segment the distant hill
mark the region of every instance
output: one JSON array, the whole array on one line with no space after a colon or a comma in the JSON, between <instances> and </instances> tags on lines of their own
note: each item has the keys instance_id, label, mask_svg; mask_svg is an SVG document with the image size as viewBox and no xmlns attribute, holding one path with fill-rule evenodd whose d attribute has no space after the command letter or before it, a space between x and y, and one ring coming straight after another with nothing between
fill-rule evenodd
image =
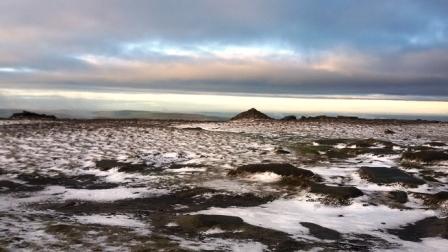
<instances>
[{"instance_id":1,"label":"distant hill","mask_svg":"<svg viewBox=\"0 0 448 252\"><path fill-rule=\"evenodd\" d=\"M167 113L163 112L143 111L124 110L118 111L86 111L64 110L37 110L39 111L32 111L36 113L50 114L54 115L58 118L65 119L94 119L98 118L105 119L149 119L172 120L181 120L204 121L221 121L226 120L226 118L217 116L209 115L194 114L184 113ZM22 112L22 110L16 109L0 109L0 118L10 118L13 114Z\"/></svg>"},{"instance_id":2,"label":"distant hill","mask_svg":"<svg viewBox=\"0 0 448 252\"><path fill-rule=\"evenodd\" d=\"M246 119L253 120L268 120L272 119L272 118L263 113L259 111L254 108L252 108L248 110L240 113L230 119L233 120L242 120Z\"/></svg>"},{"instance_id":3,"label":"distant hill","mask_svg":"<svg viewBox=\"0 0 448 252\"><path fill-rule=\"evenodd\" d=\"M167 120L171 119L182 120L205 121L221 121L225 119L219 117L202 115L198 114L176 113L153 112L149 111L142 111L124 110L121 111L98 111L94 113L94 118L103 118L126 119L136 119L134 118L143 119L154 119Z\"/></svg>"},{"instance_id":4,"label":"distant hill","mask_svg":"<svg viewBox=\"0 0 448 252\"><path fill-rule=\"evenodd\" d=\"M126 110L110 111L65 110L67 109L51 110L37 110L31 109L32 113L45 114L53 115L60 119L93 119L97 118L122 119L149 119L172 120L212 121L225 121L229 119L236 120L244 119L255 120L278 119L293 120L292 114L270 113L270 117L254 108L231 117L236 114L228 111L208 112L201 112L197 114L189 113L171 113L151 111ZM321 121L337 121L349 120L362 121L362 119L375 120L415 120L448 121L448 116L444 115L403 115L381 114L361 114L345 116L332 113L325 115L317 115L309 113L302 113L297 116L297 120L306 121L312 121L316 120ZM8 119L15 113L19 113L26 109L5 109L0 108L0 119Z\"/></svg>"}]
</instances>

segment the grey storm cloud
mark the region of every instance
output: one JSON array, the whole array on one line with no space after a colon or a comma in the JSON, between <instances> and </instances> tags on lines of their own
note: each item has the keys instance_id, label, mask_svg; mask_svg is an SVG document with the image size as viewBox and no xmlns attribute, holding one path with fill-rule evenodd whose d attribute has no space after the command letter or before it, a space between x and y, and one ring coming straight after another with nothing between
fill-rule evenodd
<instances>
[{"instance_id":1,"label":"grey storm cloud","mask_svg":"<svg viewBox=\"0 0 448 252\"><path fill-rule=\"evenodd\" d=\"M267 0L241 1L237 0L221 1L176 1L172 0L154 1L85 0L75 1L44 0L40 1L4 0L0 2L0 88L30 87L35 88L78 88L93 89L102 87L176 90L183 91L322 94L376 94L415 95L448 97L448 1L396 0L363 1L347 0L323 1L311 0L271 1Z\"/></svg>"}]
</instances>

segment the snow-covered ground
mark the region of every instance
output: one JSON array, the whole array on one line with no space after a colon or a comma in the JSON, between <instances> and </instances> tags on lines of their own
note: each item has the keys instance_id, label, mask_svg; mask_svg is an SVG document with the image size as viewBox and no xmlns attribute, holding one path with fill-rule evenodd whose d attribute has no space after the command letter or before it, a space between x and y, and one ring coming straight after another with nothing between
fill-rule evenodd
<instances>
[{"instance_id":1,"label":"snow-covered ground","mask_svg":"<svg viewBox=\"0 0 448 252\"><path fill-rule=\"evenodd\" d=\"M371 250L422 250L442 251L448 247L447 234L420 237L419 241L411 241L392 232L429 217L446 218L448 202L441 201L439 205L431 205L424 199L425 195L448 191L448 163L443 161L424 164L423 167L405 166L399 161L403 153L410 148L427 148L442 152L448 150L448 123L361 123L257 121L245 121L198 123L141 120L55 121L8 121L0 121L0 248L25 251L92 249L119 251L146 249L159 250L179 249L190 250L265 251L278 249L272 241L247 231L259 228L305 245L301 249L315 251L320 249L363 250L355 240L371 239ZM323 195L300 186L293 187L282 184L283 176L271 171L231 176L227 174L244 164L286 163L311 171L321 179L315 183L326 186L352 186L362 191L363 196L353 198L342 204L328 204ZM222 215L239 217L245 222L230 233L217 224L194 234L176 223L176 217L188 214ZM357 170L366 167L397 167L418 179L425 182L414 187L398 183L374 183L363 178ZM330 151L357 150L361 148L346 139L371 139L379 141L353 155L335 158L328 158ZM337 242L320 238L303 223L312 223L340 234ZM407 192L408 202L397 203L387 197L389 191ZM318 144L321 139L345 139L340 142L330 145ZM299 250L297 245L290 245L285 251ZM384 130L392 130L395 134L386 134ZM299 150L316 151L311 154Z\"/></svg>"}]
</instances>

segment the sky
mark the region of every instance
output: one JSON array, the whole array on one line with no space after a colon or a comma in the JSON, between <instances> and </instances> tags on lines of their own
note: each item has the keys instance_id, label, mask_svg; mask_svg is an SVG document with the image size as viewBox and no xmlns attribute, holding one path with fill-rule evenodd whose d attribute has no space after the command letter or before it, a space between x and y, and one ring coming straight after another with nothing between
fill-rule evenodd
<instances>
[{"instance_id":1,"label":"sky","mask_svg":"<svg viewBox=\"0 0 448 252\"><path fill-rule=\"evenodd\" d=\"M249 1L233 0L220 1L208 0L135 0L131 1L111 0L81 0L73 1L51 0L1 0L0 5L0 108L91 108L169 110L237 110L255 103L273 111L281 110L276 99L282 99L283 110L302 111L306 105L310 111L338 111L336 104L344 108L339 111L350 112L354 108L387 111L378 101L390 101L390 110L394 113L409 113L421 110L431 114L448 114L448 0L332 0L253 0ZM414 101L413 106L404 106L404 101Z\"/></svg>"}]
</instances>

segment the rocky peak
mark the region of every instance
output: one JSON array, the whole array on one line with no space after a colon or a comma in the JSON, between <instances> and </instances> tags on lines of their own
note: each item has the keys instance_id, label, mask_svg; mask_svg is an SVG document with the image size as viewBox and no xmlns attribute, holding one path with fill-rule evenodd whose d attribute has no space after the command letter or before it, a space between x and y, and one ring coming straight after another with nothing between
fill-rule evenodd
<instances>
[{"instance_id":1,"label":"rocky peak","mask_svg":"<svg viewBox=\"0 0 448 252\"><path fill-rule=\"evenodd\" d=\"M232 118L230 119L233 120L240 120L244 119L257 120L266 120L273 119L271 118L265 114L259 111L254 108L252 108L248 110L240 113Z\"/></svg>"}]
</instances>

